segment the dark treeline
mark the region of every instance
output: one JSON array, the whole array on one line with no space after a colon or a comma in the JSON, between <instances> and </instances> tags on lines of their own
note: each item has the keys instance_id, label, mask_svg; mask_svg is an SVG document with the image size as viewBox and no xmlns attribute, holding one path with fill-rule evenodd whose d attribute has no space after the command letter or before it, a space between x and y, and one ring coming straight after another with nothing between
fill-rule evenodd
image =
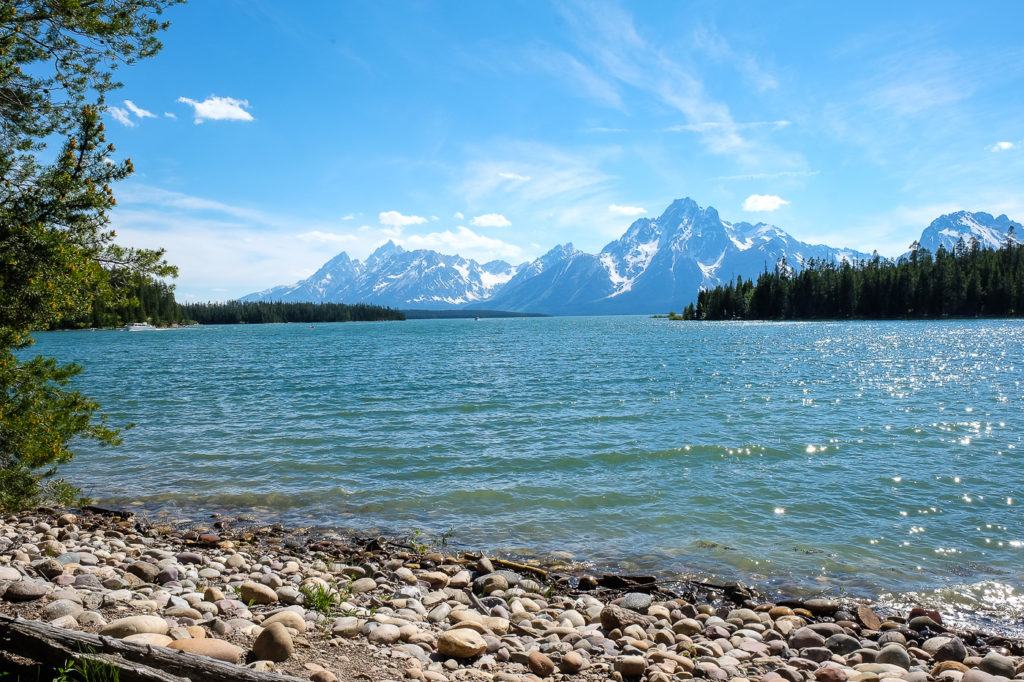
<instances>
[{"instance_id":1,"label":"dark treeline","mask_svg":"<svg viewBox=\"0 0 1024 682\"><path fill-rule=\"evenodd\" d=\"M400 311L385 307L360 303L351 305L338 303L292 303L257 301L248 302L230 301L225 303L189 303L180 305L184 318L202 324L236 324L283 323L287 322L304 323L404 320L405 316Z\"/></svg>"},{"instance_id":2,"label":"dark treeline","mask_svg":"<svg viewBox=\"0 0 1024 682\"><path fill-rule=\"evenodd\" d=\"M782 260L773 272L764 272L755 282L741 279L699 293L696 306L689 304L683 314L684 319L713 320L744 319L875 319L883 318L1008 317L1024 315L1024 246L1010 234L1004 247L998 250L980 249L975 241L968 248L961 239L952 252L940 247L934 255L914 242L910 254L896 263L877 257L855 264L812 261L797 275Z\"/></svg>"},{"instance_id":3,"label":"dark treeline","mask_svg":"<svg viewBox=\"0 0 1024 682\"><path fill-rule=\"evenodd\" d=\"M137 274L129 274L114 272L109 276L118 301L94 300L90 311L87 315L75 318L65 318L50 327L56 329L64 329L118 327L133 322L149 322L155 326L168 326L174 324L181 324L184 320L183 312L174 297L173 286L158 280Z\"/></svg>"},{"instance_id":4,"label":"dark treeline","mask_svg":"<svg viewBox=\"0 0 1024 682\"><path fill-rule=\"evenodd\" d=\"M369 304L256 302L196 303L179 304L175 299L173 285L148 277L114 272L110 275L115 301L95 300L88 315L72 319L64 319L50 327L54 329L103 328L120 327L133 322L148 322L156 326L197 323L201 324L311 323L365 321L404 320L405 316L400 311Z\"/></svg>"}]
</instances>

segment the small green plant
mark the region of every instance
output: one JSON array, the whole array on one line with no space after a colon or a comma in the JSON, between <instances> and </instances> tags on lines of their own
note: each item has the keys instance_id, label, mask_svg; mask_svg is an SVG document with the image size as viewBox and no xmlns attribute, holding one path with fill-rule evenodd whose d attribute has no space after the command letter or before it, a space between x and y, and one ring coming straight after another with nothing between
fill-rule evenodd
<instances>
[{"instance_id":1,"label":"small green plant","mask_svg":"<svg viewBox=\"0 0 1024 682\"><path fill-rule=\"evenodd\" d=\"M426 553L429 547L424 540L423 532L418 528L413 530L410 536L410 542L414 551L421 556Z\"/></svg>"},{"instance_id":2,"label":"small green plant","mask_svg":"<svg viewBox=\"0 0 1024 682\"><path fill-rule=\"evenodd\" d=\"M328 617L332 615L335 607L336 597L335 591L328 585L323 585L319 583L311 583L301 586L300 591L304 598L304 605L309 608Z\"/></svg>"},{"instance_id":3,"label":"small green plant","mask_svg":"<svg viewBox=\"0 0 1024 682\"><path fill-rule=\"evenodd\" d=\"M119 676L120 670L113 664L86 658L75 661L69 660L65 662L63 666L57 669L58 676L54 678L53 682L119 682Z\"/></svg>"},{"instance_id":4,"label":"small green plant","mask_svg":"<svg viewBox=\"0 0 1024 682\"><path fill-rule=\"evenodd\" d=\"M455 529L454 525L450 525L449 529L445 531L438 536L438 543L441 548L446 548L451 540L455 534Z\"/></svg>"}]
</instances>

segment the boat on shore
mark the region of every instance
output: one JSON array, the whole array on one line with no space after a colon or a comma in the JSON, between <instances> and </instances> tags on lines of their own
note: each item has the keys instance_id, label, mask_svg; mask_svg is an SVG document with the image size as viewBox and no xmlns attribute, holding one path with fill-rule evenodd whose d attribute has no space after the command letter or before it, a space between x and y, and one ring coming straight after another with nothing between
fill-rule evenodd
<instances>
[{"instance_id":1,"label":"boat on shore","mask_svg":"<svg viewBox=\"0 0 1024 682\"><path fill-rule=\"evenodd\" d=\"M146 322L131 322L133 323L126 324L123 329L126 331L134 332L135 331L145 331L156 330L156 327Z\"/></svg>"}]
</instances>

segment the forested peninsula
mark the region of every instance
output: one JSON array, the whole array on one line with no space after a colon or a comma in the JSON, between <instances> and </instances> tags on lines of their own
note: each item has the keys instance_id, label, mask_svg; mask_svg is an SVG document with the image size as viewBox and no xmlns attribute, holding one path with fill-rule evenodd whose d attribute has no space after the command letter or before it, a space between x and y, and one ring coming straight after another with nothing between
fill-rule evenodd
<instances>
[{"instance_id":1,"label":"forested peninsula","mask_svg":"<svg viewBox=\"0 0 1024 682\"><path fill-rule=\"evenodd\" d=\"M952 251L940 247L934 255L914 243L909 254L894 262L875 256L868 261L835 263L812 260L797 274L782 260L772 272L765 271L755 281L738 278L735 282L699 292L696 304L690 303L681 315L670 315L675 319L702 320L905 319L930 319L952 317L1018 317L1024 314L1024 247L1011 236L1001 249L981 249L976 242L969 247L961 240Z\"/></svg>"},{"instance_id":2,"label":"forested peninsula","mask_svg":"<svg viewBox=\"0 0 1024 682\"><path fill-rule=\"evenodd\" d=\"M179 303L175 300L173 285L148 277L133 274L116 285L119 295L110 300L97 298L88 313L67 316L50 325L50 329L106 328L119 327L132 322L148 322L156 326L204 324L316 323L360 321L380 321L405 320L405 314L390 308L368 304L253 302L238 302Z\"/></svg>"}]
</instances>

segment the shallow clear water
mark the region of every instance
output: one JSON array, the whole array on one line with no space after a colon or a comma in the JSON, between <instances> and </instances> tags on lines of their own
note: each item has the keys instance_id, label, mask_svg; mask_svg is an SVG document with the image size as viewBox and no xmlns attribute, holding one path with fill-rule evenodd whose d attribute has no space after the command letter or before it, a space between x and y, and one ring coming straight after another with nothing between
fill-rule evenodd
<instances>
[{"instance_id":1,"label":"shallow clear water","mask_svg":"<svg viewBox=\"0 0 1024 682\"><path fill-rule=\"evenodd\" d=\"M458 543L536 553L561 550L605 568L735 577L783 592L825 591L947 605L979 618L1024 616L1024 525L1019 508L1024 502L1024 323L1013 321L822 323L679 323L636 317L603 317L210 327L152 332L109 331L38 334L37 351L86 366L76 385L104 404L114 423L136 422L120 449L84 446L66 473L104 503L207 510L256 507L284 522L434 534L454 526Z\"/></svg>"}]
</instances>

